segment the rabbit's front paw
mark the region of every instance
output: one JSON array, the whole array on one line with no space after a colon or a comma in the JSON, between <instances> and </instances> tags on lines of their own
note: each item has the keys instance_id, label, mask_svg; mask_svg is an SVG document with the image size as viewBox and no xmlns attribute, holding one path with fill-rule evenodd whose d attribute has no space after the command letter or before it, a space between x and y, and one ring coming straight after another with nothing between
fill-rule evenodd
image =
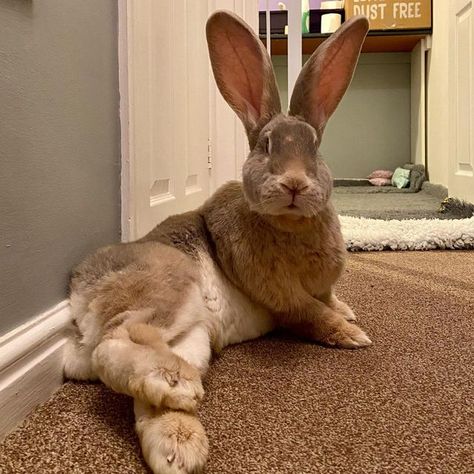
<instances>
[{"instance_id":1,"label":"rabbit's front paw","mask_svg":"<svg viewBox=\"0 0 474 474\"><path fill-rule=\"evenodd\" d=\"M346 321L354 322L358 319L352 310L347 304L340 301L338 301L338 304L336 308L336 311L343 316Z\"/></svg>"},{"instance_id":2,"label":"rabbit's front paw","mask_svg":"<svg viewBox=\"0 0 474 474\"><path fill-rule=\"evenodd\" d=\"M347 304L333 296L330 302L329 303L329 307L342 316L345 320L350 321L356 321L357 317L356 316L352 310Z\"/></svg>"},{"instance_id":3,"label":"rabbit's front paw","mask_svg":"<svg viewBox=\"0 0 474 474\"><path fill-rule=\"evenodd\" d=\"M373 343L366 334L357 325L348 323L346 320L341 320L339 324L321 341L331 346L348 349L353 349L365 347L370 345Z\"/></svg>"}]
</instances>

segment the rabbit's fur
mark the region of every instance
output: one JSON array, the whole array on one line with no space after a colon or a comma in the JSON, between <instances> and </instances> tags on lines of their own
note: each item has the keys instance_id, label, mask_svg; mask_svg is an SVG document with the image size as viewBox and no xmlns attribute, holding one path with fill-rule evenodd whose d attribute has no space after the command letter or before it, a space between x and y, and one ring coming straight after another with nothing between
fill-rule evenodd
<instances>
[{"instance_id":1,"label":"rabbit's fur","mask_svg":"<svg viewBox=\"0 0 474 474\"><path fill-rule=\"evenodd\" d=\"M205 432L194 413L203 395L201 379L208 366L212 350L217 351L226 345L258 337L279 326L326 345L347 348L363 347L372 343L363 331L351 323L355 318L349 307L335 298L333 287L344 268L345 250L337 216L330 202L331 174L317 153L325 125L349 85L368 26L366 18L357 17L348 21L314 53L301 72L291 100L289 117L282 114L271 62L260 41L242 20L228 12L217 12L208 20L207 35L212 66L221 93L242 120L247 132L251 151L243 169L243 183L233 182L224 185L199 210L168 218L138 242L110 246L97 251L74 270L71 283L71 303L76 333L71 339L65 356L65 372L68 377L80 379L100 379L114 390L130 395L135 399L136 425L145 458L155 473L188 473L201 471L206 461L208 444Z\"/></svg>"}]
</instances>

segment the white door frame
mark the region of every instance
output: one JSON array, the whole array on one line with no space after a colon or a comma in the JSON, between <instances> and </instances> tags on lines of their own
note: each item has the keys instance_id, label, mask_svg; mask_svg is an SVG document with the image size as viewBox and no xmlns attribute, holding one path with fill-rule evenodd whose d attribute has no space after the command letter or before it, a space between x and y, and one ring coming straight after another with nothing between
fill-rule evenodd
<instances>
[{"instance_id":1,"label":"white door frame","mask_svg":"<svg viewBox=\"0 0 474 474\"><path fill-rule=\"evenodd\" d=\"M131 240L134 224L134 208L132 184L133 160L131 156L132 147L130 141L129 124L129 112L130 108L129 99L129 87L128 74L129 68L128 45L128 0L118 0L118 53L120 109L121 149L121 240L124 242Z\"/></svg>"},{"instance_id":2,"label":"white door frame","mask_svg":"<svg viewBox=\"0 0 474 474\"><path fill-rule=\"evenodd\" d=\"M431 36L427 36L419 41L411 53L411 149L411 163L416 164L421 164L427 167L426 156L427 129L426 120L427 105L426 98L426 83L427 73L426 54L431 48L432 40Z\"/></svg>"},{"instance_id":3,"label":"white door frame","mask_svg":"<svg viewBox=\"0 0 474 474\"><path fill-rule=\"evenodd\" d=\"M457 197L474 203L474 58L474 8L471 0L450 0L449 21L449 43L450 47L449 62L449 83L447 89L447 95L449 99L449 167L448 188L450 196Z\"/></svg>"}]
</instances>

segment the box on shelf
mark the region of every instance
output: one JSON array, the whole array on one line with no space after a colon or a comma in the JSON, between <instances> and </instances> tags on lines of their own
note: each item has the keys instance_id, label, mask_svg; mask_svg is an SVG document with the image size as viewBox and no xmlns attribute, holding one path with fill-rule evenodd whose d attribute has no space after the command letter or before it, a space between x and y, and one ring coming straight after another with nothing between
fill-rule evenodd
<instances>
[{"instance_id":1,"label":"box on shelf","mask_svg":"<svg viewBox=\"0 0 474 474\"><path fill-rule=\"evenodd\" d=\"M314 9L310 11L310 33L321 33L321 16L328 14L341 14L341 21L344 22L345 20L345 11L342 9Z\"/></svg>"},{"instance_id":2,"label":"box on shelf","mask_svg":"<svg viewBox=\"0 0 474 474\"><path fill-rule=\"evenodd\" d=\"M342 23L345 18L345 11L342 9L328 9L324 10L320 9L311 9L309 19L309 33L320 33L321 29L321 16L327 14L336 13L341 15ZM272 35L283 35L285 31L285 27L288 23L287 16L288 11L284 10L285 11L274 11L270 12L270 27ZM259 34L262 36L266 34L266 19L265 12L259 12Z\"/></svg>"},{"instance_id":3,"label":"box on shelf","mask_svg":"<svg viewBox=\"0 0 474 474\"><path fill-rule=\"evenodd\" d=\"M346 19L356 15L364 15L368 17L371 30L428 29L432 27L432 0L345 0Z\"/></svg>"},{"instance_id":4,"label":"box on shelf","mask_svg":"<svg viewBox=\"0 0 474 474\"><path fill-rule=\"evenodd\" d=\"M288 12L285 10L278 11L270 11L270 24L271 34L273 35L277 34L282 35L285 31L285 27L288 23ZM266 11L259 11L259 35L266 35Z\"/></svg>"}]
</instances>

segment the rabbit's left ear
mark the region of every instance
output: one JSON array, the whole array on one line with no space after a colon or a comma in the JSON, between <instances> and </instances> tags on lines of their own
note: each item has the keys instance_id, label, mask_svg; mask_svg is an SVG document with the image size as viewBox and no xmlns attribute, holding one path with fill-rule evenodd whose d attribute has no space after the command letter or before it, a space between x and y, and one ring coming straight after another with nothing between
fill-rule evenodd
<instances>
[{"instance_id":1,"label":"rabbit's left ear","mask_svg":"<svg viewBox=\"0 0 474 474\"><path fill-rule=\"evenodd\" d=\"M259 129L281 111L280 100L271 60L262 43L246 23L233 13L224 11L216 11L208 20L206 29L210 58L216 82L223 97L240 118L244 125L252 148Z\"/></svg>"},{"instance_id":2,"label":"rabbit's left ear","mask_svg":"<svg viewBox=\"0 0 474 474\"><path fill-rule=\"evenodd\" d=\"M290 104L289 115L301 116L316 129L320 137L327 122L339 103L351 82L364 40L369 28L369 22L365 16L357 16L348 20L313 53L302 69L295 85Z\"/></svg>"}]
</instances>

